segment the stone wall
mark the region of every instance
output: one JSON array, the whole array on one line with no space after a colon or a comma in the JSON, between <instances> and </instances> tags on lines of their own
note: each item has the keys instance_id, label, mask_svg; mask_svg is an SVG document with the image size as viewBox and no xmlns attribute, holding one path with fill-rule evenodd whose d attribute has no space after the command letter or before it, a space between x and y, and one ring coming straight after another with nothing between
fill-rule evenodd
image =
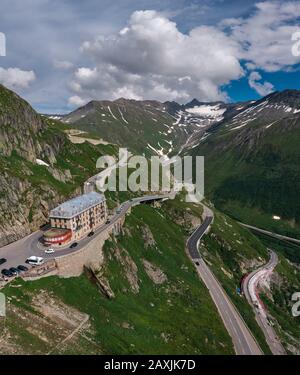
<instances>
[{"instance_id":1,"label":"stone wall","mask_svg":"<svg viewBox=\"0 0 300 375\"><path fill-rule=\"evenodd\" d=\"M125 217L121 217L113 226L108 227L106 231L100 234L95 236L85 247L68 255L63 256L56 259L57 274L61 277L74 277L78 276L82 274L84 270L84 266L88 267L93 263L101 264L104 262L103 247L105 242L111 235L115 235L119 234L123 224L125 220Z\"/></svg>"}]
</instances>

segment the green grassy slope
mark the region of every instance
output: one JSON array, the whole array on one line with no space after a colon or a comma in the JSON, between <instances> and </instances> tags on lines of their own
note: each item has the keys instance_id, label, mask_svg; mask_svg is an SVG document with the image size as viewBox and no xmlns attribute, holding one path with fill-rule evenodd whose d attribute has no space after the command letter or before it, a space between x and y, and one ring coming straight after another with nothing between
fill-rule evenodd
<instances>
[{"instance_id":1,"label":"green grassy slope","mask_svg":"<svg viewBox=\"0 0 300 375\"><path fill-rule=\"evenodd\" d=\"M267 250L259 240L253 235L227 216L215 210L215 221L209 234L205 236L200 251L206 261L237 308L260 345L265 354L271 354L263 334L257 323L253 312L245 297L241 296L237 291L241 284L242 277L246 274L256 269L261 265L267 262L268 257Z\"/></svg>"},{"instance_id":2,"label":"green grassy slope","mask_svg":"<svg viewBox=\"0 0 300 375\"><path fill-rule=\"evenodd\" d=\"M266 354L270 352L263 335L254 318L252 310L244 297L240 296L237 291L243 276L247 273L256 269L261 265L267 263L268 258L267 247L272 249L279 255L279 263L271 278L270 288L264 288L260 294L271 317L270 320L274 326L284 346L289 353L299 353L299 340L300 336L299 319L292 316L291 310L293 305L292 294L300 290L300 276L298 264L293 262L299 262L299 247L261 235L257 236L253 234L222 213L216 211L215 221L208 236L206 236L200 250L209 265L238 309L258 341L261 347Z\"/></svg>"},{"instance_id":3,"label":"green grassy slope","mask_svg":"<svg viewBox=\"0 0 300 375\"><path fill-rule=\"evenodd\" d=\"M90 330L88 337L97 349L105 354L233 354L232 343L210 298L207 290L199 279L184 250L188 225L180 226L172 220L183 216L182 202L175 201L156 209L147 205L136 207L126 219L124 235L107 242L105 246L105 265L101 268L102 278L108 280L115 295L115 299L108 299L102 295L96 286L84 276L79 278L61 279L53 277L25 283L17 281L12 285L5 288L4 292L11 301L7 318L7 328L9 332L19 323L12 311L16 305L24 312L32 309L32 297L43 292L54 296L67 305L90 316ZM50 337L46 329L38 335L27 328L25 324L20 324L18 330L14 330L13 340L18 342L27 352L40 353L53 349L53 340L43 341L40 337ZM84 349L77 346L73 349L69 346L64 347L63 352L81 353ZM145 261L149 262L155 271L156 279L146 272ZM190 205L191 212L201 214L200 209ZM54 353L61 353L58 348Z\"/></svg>"},{"instance_id":4,"label":"green grassy slope","mask_svg":"<svg viewBox=\"0 0 300 375\"><path fill-rule=\"evenodd\" d=\"M126 147L139 154L153 155L156 152L152 149L163 151L164 155L173 150L178 150L180 146L184 143L188 135L183 127L173 126L175 121L174 117L167 113L165 106L161 103L154 101L138 101L132 100L120 99L113 102L105 101L93 101L66 116L63 121L75 128L86 131L96 136L100 136L106 141L120 145L119 146Z\"/></svg>"},{"instance_id":5,"label":"green grassy slope","mask_svg":"<svg viewBox=\"0 0 300 375\"><path fill-rule=\"evenodd\" d=\"M233 354L232 344L206 288L199 278L184 249L186 240L202 213L201 206L185 203L180 196L155 208L148 205L138 206L127 216L123 234L106 242L104 249L105 263L94 268L99 279L115 297L109 300L88 274L78 278L62 279L52 277L25 283L17 280L3 290L9 302L6 330L0 334L0 338L10 334L10 345L18 345L18 351L29 353L60 353L147 354ZM215 221L209 234L205 237L199 250L234 303L266 354L271 353L255 320L253 311L243 296L236 293L243 275L266 263L268 258L267 246L248 231L227 216L215 210ZM292 265L282 256L284 249L274 248L281 257L270 291L262 293L267 307L274 318L275 328L287 349L293 351L299 336L297 322L289 317L291 292L299 287L299 276ZM64 345L58 345L63 339L50 334L48 325L43 324L39 334L29 327L37 312L33 302L36 297L44 294L55 297L58 305L62 304L89 316L89 328L74 338L76 345L72 345L73 341ZM33 318L27 322L20 316L33 314Z\"/></svg>"},{"instance_id":6,"label":"green grassy slope","mask_svg":"<svg viewBox=\"0 0 300 375\"><path fill-rule=\"evenodd\" d=\"M300 118L295 116L281 120L268 129L261 123L253 123L246 128L233 131L227 131L221 128L209 137L191 152L195 155L205 155L206 193L215 204L219 208L236 219L253 225L292 236L297 236L300 232L300 198L298 193L300 189ZM282 221L277 222L272 219L273 215L281 216Z\"/></svg>"},{"instance_id":7,"label":"green grassy slope","mask_svg":"<svg viewBox=\"0 0 300 375\"><path fill-rule=\"evenodd\" d=\"M259 234L257 236L264 245L274 250L279 256L279 263L275 270L275 274L271 286L271 294L267 291L262 292L261 297L270 313L273 318L272 321L279 337L280 337L287 352L296 354L300 354L300 317L292 317L292 307L295 301L292 301L293 294L300 291L300 274L299 270L300 254L300 247L296 245L281 241Z\"/></svg>"}]
</instances>

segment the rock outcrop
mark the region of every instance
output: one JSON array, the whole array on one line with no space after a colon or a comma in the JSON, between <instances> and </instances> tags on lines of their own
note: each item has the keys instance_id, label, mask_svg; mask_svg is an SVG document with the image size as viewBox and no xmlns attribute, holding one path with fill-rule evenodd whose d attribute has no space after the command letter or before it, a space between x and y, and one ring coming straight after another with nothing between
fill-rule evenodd
<instances>
[{"instance_id":1,"label":"rock outcrop","mask_svg":"<svg viewBox=\"0 0 300 375\"><path fill-rule=\"evenodd\" d=\"M61 167L57 163L59 155L71 144L64 132L59 129L51 128L49 120L36 113L30 105L13 92L0 85L0 212L0 247L19 239L36 230L47 221L48 213L51 208L65 199L65 195L72 196L80 193L81 189L76 189L70 170L65 166ZM65 194L63 189L58 189L60 184L73 183L73 190L67 188Z\"/></svg>"}]
</instances>

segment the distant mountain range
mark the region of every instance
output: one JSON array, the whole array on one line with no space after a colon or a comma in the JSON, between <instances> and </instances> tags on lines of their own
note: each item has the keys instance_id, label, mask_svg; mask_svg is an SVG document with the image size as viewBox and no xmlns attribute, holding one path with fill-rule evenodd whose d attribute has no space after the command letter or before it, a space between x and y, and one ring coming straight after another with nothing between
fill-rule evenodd
<instances>
[{"instance_id":1,"label":"distant mountain range","mask_svg":"<svg viewBox=\"0 0 300 375\"><path fill-rule=\"evenodd\" d=\"M114 101L93 101L67 115L59 118L70 127L87 131L107 141L130 149L135 152L150 155L168 155L181 154L202 155L206 156L206 192L218 206L238 219L257 224L257 216L260 226L271 227L286 233L300 232L300 200L298 192L300 191L300 147L300 91L294 90L273 93L259 100L236 103L213 102L209 103L200 102L195 99L185 105L174 102L140 101L121 99ZM289 221L289 225L286 226L273 220L271 216L279 216Z\"/></svg>"},{"instance_id":2,"label":"distant mountain range","mask_svg":"<svg viewBox=\"0 0 300 375\"><path fill-rule=\"evenodd\" d=\"M62 116L58 115L50 115L51 118L58 119L74 128L86 131L102 138L106 141L111 143L115 143L120 146L127 147L134 151L139 153L163 155L173 155L183 149L189 142L189 138L201 134L212 125L221 121L226 118L231 114L235 115L240 104L226 104L221 102L209 103L201 103L195 99L191 102L185 105L181 105L175 102L141 101L123 99L119 99L115 101L92 101L67 115Z\"/></svg>"},{"instance_id":3,"label":"distant mountain range","mask_svg":"<svg viewBox=\"0 0 300 375\"><path fill-rule=\"evenodd\" d=\"M66 115L53 115L49 117L62 121L72 127L83 130L100 137L108 142L131 148L133 151L150 153L171 155L180 151L185 147L197 144L200 138L220 127L246 126L246 122L250 122L258 117L262 120L277 120L297 113L299 106L299 92L295 90L287 90L281 93L276 92L261 100L236 103L210 102L201 102L195 99L185 105L174 102L142 101L119 99L115 101L92 101L85 105ZM271 102L266 105L266 101Z\"/></svg>"},{"instance_id":4,"label":"distant mountain range","mask_svg":"<svg viewBox=\"0 0 300 375\"><path fill-rule=\"evenodd\" d=\"M218 207L240 220L259 226L266 227L292 235L300 232L300 146L300 92L293 90L273 93L260 100L240 106L237 114L229 116L220 122L213 124L200 138L196 136L191 141L184 153L195 155L205 155L206 169L206 192ZM288 220L289 225L285 225L280 221L273 220L273 216Z\"/></svg>"}]
</instances>

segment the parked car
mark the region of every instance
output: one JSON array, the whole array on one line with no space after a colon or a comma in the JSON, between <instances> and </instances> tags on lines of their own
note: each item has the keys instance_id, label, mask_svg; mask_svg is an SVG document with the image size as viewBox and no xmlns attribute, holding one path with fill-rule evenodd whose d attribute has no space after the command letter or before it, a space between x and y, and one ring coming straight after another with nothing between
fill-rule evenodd
<instances>
[{"instance_id":1,"label":"parked car","mask_svg":"<svg viewBox=\"0 0 300 375\"><path fill-rule=\"evenodd\" d=\"M200 264L197 260L195 263L198 267Z\"/></svg>"},{"instance_id":2,"label":"parked car","mask_svg":"<svg viewBox=\"0 0 300 375\"><path fill-rule=\"evenodd\" d=\"M55 250L52 248L47 249L45 250L45 254L51 254L55 253Z\"/></svg>"},{"instance_id":3,"label":"parked car","mask_svg":"<svg viewBox=\"0 0 300 375\"><path fill-rule=\"evenodd\" d=\"M42 265L44 263L44 259L42 257L33 256L29 257L26 261L26 263L27 263L34 266L37 265Z\"/></svg>"},{"instance_id":4,"label":"parked car","mask_svg":"<svg viewBox=\"0 0 300 375\"><path fill-rule=\"evenodd\" d=\"M15 276L17 276L20 272L17 268L13 267L12 267L8 270Z\"/></svg>"},{"instance_id":5,"label":"parked car","mask_svg":"<svg viewBox=\"0 0 300 375\"><path fill-rule=\"evenodd\" d=\"M110 223L110 219L107 219L106 222L106 224L109 224Z\"/></svg>"},{"instance_id":6,"label":"parked car","mask_svg":"<svg viewBox=\"0 0 300 375\"><path fill-rule=\"evenodd\" d=\"M0 265L5 264L3 263L7 262L7 259L3 258L1 258L0 261Z\"/></svg>"},{"instance_id":7,"label":"parked car","mask_svg":"<svg viewBox=\"0 0 300 375\"><path fill-rule=\"evenodd\" d=\"M79 243L76 242L72 243L70 247L71 249L76 247L79 245L77 244Z\"/></svg>"},{"instance_id":8,"label":"parked car","mask_svg":"<svg viewBox=\"0 0 300 375\"><path fill-rule=\"evenodd\" d=\"M12 272L9 270L5 269L4 268L1 272L3 276L8 277L13 277L14 276Z\"/></svg>"},{"instance_id":9,"label":"parked car","mask_svg":"<svg viewBox=\"0 0 300 375\"><path fill-rule=\"evenodd\" d=\"M22 272L24 272L28 271L28 268L26 266L20 265L16 268Z\"/></svg>"},{"instance_id":10,"label":"parked car","mask_svg":"<svg viewBox=\"0 0 300 375\"><path fill-rule=\"evenodd\" d=\"M92 230L88 235L88 237L92 237L94 234L94 232Z\"/></svg>"}]
</instances>

